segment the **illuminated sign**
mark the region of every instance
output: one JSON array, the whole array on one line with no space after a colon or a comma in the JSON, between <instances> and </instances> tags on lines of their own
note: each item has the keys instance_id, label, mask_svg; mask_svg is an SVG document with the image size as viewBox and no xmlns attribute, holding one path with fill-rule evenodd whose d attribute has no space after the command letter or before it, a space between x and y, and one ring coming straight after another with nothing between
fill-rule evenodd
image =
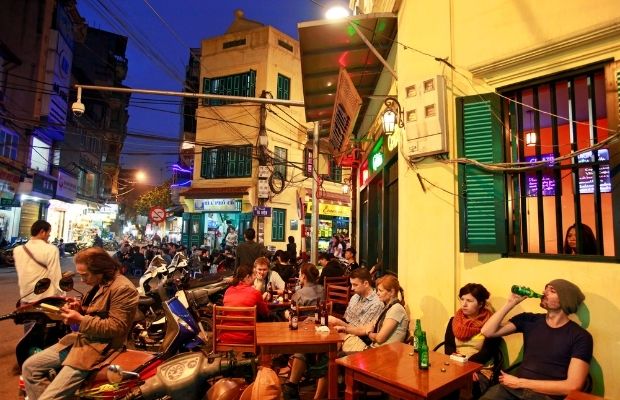
<instances>
[{"instance_id":1,"label":"illuminated sign","mask_svg":"<svg viewBox=\"0 0 620 400\"><path fill-rule=\"evenodd\" d=\"M383 154L379 152L379 153L374 154L372 157L372 168L375 172L378 168L380 168L383 163Z\"/></svg>"},{"instance_id":2,"label":"illuminated sign","mask_svg":"<svg viewBox=\"0 0 620 400\"><path fill-rule=\"evenodd\" d=\"M194 201L195 211L201 211L224 212L233 212L241 210L241 199L228 198L230 199L195 199Z\"/></svg>"}]
</instances>

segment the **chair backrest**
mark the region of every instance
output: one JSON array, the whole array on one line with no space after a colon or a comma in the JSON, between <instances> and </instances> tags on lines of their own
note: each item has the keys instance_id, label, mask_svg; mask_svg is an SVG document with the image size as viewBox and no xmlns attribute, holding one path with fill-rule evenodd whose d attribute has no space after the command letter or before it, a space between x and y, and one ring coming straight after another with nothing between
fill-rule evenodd
<instances>
[{"instance_id":1,"label":"chair backrest","mask_svg":"<svg viewBox=\"0 0 620 400\"><path fill-rule=\"evenodd\" d=\"M222 352L233 351L239 353L243 352L256 354L256 306L248 307L237 307L221 306L213 305L213 352Z\"/></svg>"},{"instance_id":2,"label":"chair backrest","mask_svg":"<svg viewBox=\"0 0 620 400\"><path fill-rule=\"evenodd\" d=\"M310 306L298 306L298 312L299 316L304 317L314 317L314 315L318 307L318 305L312 305ZM326 301L327 311L328 309L328 314L332 315L332 302L331 301L327 302Z\"/></svg>"},{"instance_id":3,"label":"chair backrest","mask_svg":"<svg viewBox=\"0 0 620 400\"><path fill-rule=\"evenodd\" d=\"M334 284L340 286L350 286L350 278L346 276L339 276L337 277L324 277L323 280L323 284L325 288L330 284Z\"/></svg>"},{"instance_id":4,"label":"chair backrest","mask_svg":"<svg viewBox=\"0 0 620 400\"><path fill-rule=\"evenodd\" d=\"M333 284L328 284L326 288L326 301L332 303L332 315L341 319L344 317L344 313L349 302L351 295L351 290L350 286L344 286Z\"/></svg>"}]
</instances>

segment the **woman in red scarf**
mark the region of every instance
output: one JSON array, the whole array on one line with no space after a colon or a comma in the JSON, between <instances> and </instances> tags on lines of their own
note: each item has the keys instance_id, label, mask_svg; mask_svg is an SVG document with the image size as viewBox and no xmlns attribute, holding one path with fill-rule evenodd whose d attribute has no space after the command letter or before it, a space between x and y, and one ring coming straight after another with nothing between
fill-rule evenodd
<instances>
[{"instance_id":1,"label":"woman in red scarf","mask_svg":"<svg viewBox=\"0 0 620 400\"><path fill-rule=\"evenodd\" d=\"M459 297L461 306L450 320L447 327L444 340L445 354L459 353L465 356L470 360L485 365L483 370L474 374L473 398L478 398L491 384L494 358L499 354L499 348L501 341L496 338L485 338L480 332L481 328L493 312L491 306L487 303L490 293L482 284L470 283L462 287L459 292Z\"/></svg>"}]
</instances>

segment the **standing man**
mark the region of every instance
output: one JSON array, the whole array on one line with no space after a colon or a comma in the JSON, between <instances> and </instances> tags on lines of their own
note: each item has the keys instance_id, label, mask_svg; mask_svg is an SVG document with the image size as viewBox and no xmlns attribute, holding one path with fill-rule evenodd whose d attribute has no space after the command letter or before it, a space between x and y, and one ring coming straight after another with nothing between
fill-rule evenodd
<instances>
[{"instance_id":1,"label":"standing man","mask_svg":"<svg viewBox=\"0 0 620 400\"><path fill-rule=\"evenodd\" d=\"M42 220L38 220L31 227L31 238L26 244L16 247L14 251L14 256L20 292L21 301L25 303L33 302L46 297L63 294L59 287L59 282L61 278L61 271L59 257L59 251L57 247L48 243L51 230L51 225L46 221ZM48 290L38 295L32 294L36 282L43 278L48 278L52 281Z\"/></svg>"},{"instance_id":2,"label":"standing man","mask_svg":"<svg viewBox=\"0 0 620 400\"><path fill-rule=\"evenodd\" d=\"M562 399L571 391L582 389L587 377L593 349L593 338L587 331L567 317L575 312L586 297L577 286L565 279L557 279L547 283L539 305L546 310L546 314L524 313L518 314L502 325L501 321L513 308L528 297L512 294L503 308L491 316L482 328L481 333L486 337L500 337L516 332L522 332L524 343L523 360L516 377L503 372L499 378L500 384L493 386L480 399L518 399L539 400Z\"/></svg>"},{"instance_id":3,"label":"standing man","mask_svg":"<svg viewBox=\"0 0 620 400\"><path fill-rule=\"evenodd\" d=\"M263 244L255 242L256 233L253 228L247 228L244 233L245 242L241 243L237 246L237 253L235 261L235 270L240 265L254 265L255 260L260 257L269 255Z\"/></svg>"}]
</instances>

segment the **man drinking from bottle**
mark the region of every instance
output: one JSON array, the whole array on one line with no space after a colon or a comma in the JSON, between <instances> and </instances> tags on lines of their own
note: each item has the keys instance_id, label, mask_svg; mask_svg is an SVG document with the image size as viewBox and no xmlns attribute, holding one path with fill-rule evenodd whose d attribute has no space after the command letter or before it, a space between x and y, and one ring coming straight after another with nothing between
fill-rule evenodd
<instances>
[{"instance_id":1,"label":"man drinking from bottle","mask_svg":"<svg viewBox=\"0 0 620 400\"><path fill-rule=\"evenodd\" d=\"M538 400L563 399L570 391L583 389L592 356L593 344L592 336L584 329L567 317L575 312L586 297L577 286L565 279L556 279L546 285L539 305L546 310L546 314L521 313L513 317L505 324L501 323L504 318L515 306L528 297L512 293L505 305L498 312L494 313L480 330L485 337L496 337L508 335L515 332L522 332L524 340L523 361L516 376L502 372L499 384L492 387L483 395L482 399L525 399Z\"/></svg>"}]
</instances>

